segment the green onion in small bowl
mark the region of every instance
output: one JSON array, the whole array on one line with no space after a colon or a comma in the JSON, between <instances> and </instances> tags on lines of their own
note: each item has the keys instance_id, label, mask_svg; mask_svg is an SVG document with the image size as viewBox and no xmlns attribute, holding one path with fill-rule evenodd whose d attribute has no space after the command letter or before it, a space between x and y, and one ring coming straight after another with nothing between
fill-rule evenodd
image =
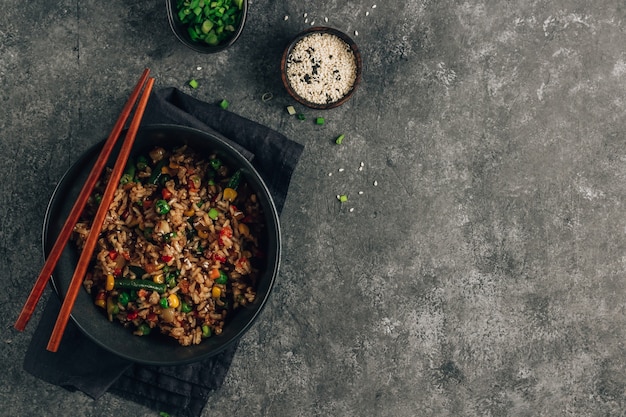
<instances>
[{"instance_id":1,"label":"green onion in small bowl","mask_svg":"<svg viewBox=\"0 0 626 417\"><path fill-rule=\"evenodd\" d=\"M214 53L219 52L234 44L241 34L246 21L248 6L248 0L166 0L167 15L171 29L180 42L196 52L203 53Z\"/></svg>"}]
</instances>

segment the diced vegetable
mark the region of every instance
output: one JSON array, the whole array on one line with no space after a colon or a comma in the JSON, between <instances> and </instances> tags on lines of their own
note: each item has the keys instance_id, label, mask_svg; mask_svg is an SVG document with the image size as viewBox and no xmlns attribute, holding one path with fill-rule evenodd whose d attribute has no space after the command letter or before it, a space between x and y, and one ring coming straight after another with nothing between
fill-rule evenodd
<instances>
[{"instance_id":1,"label":"diced vegetable","mask_svg":"<svg viewBox=\"0 0 626 417\"><path fill-rule=\"evenodd\" d=\"M306 119L306 117L303 113L299 113L297 116L298 119L302 121Z\"/></svg>"},{"instance_id":2,"label":"diced vegetable","mask_svg":"<svg viewBox=\"0 0 626 417\"><path fill-rule=\"evenodd\" d=\"M237 191L232 188L225 188L223 191L223 199L231 202L235 200L237 196Z\"/></svg>"},{"instance_id":3,"label":"diced vegetable","mask_svg":"<svg viewBox=\"0 0 626 417\"><path fill-rule=\"evenodd\" d=\"M223 99L219 104L220 108L223 108L221 109L226 110L229 106L229 102L227 100Z\"/></svg>"},{"instance_id":4,"label":"diced vegetable","mask_svg":"<svg viewBox=\"0 0 626 417\"><path fill-rule=\"evenodd\" d=\"M178 296L175 294L170 294L167 299L168 303L170 308L174 308L174 309L178 308L180 304L180 300Z\"/></svg>"},{"instance_id":5,"label":"diced vegetable","mask_svg":"<svg viewBox=\"0 0 626 417\"><path fill-rule=\"evenodd\" d=\"M191 79L188 84L191 88L196 89L199 85L198 81L194 79Z\"/></svg>"},{"instance_id":6,"label":"diced vegetable","mask_svg":"<svg viewBox=\"0 0 626 417\"><path fill-rule=\"evenodd\" d=\"M291 106L287 106L287 111L289 115L295 115L296 113L296 111L294 107L290 105Z\"/></svg>"},{"instance_id":7,"label":"diced vegetable","mask_svg":"<svg viewBox=\"0 0 626 417\"><path fill-rule=\"evenodd\" d=\"M228 281L228 276L224 271L220 270L218 272L218 277L215 281L216 283L221 284L226 284Z\"/></svg>"},{"instance_id":8,"label":"diced vegetable","mask_svg":"<svg viewBox=\"0 0 626 417\"><path fill-rule=\"evenodd\" d=\"M345 136L346 135L342 134L340 135L336 138L335 143L339 145L343 143L342 142L345 137Z\"/></svg>"},{"instance_id":9,"label":"diced vegetable","mask_svg":"<svg viewBox=\"0 0 626 417\"><path fill-rule=\"evenodd\" d=\"M165 215L169 212L171 208L170 207L166 200L162 199L156 201L155 206L155 210L157 214Z\"/></svg>"},{"instance_id":10,"label":"diced vegetable","mask_svg":"<svg viewBox=\"0 0 626 417\"><path fill-rule=\"evenodd\" d=\"M211 208L208 212L207 215L208 213L209 218L213 219L211 220L215 220L217 219L219 215L219 211L215 208Z\"/></svg>"},{"instance_id":11,"label":"diced vegetable","mask_svg":"<svg viewBox=\"0 0 626 417\"><path fill-rule=\"evenodd\" d=\"M153 282L154 281L139 279L129 279L125 278L115 280L115 284L114 288L119 289L139 290L141 289L155 291L159 293L163 293L166 289L166 285Z\"/></svg>"},{"instance_id":12,"label":"diced vegetable","mask_svg":"<svg viewBox=\"0 0 626 417\"><path fill-rule=\"evenodd\" d=\"M317 117L316 120L316 124L319 125L323 125L325 123L325 119L322 117Z\"/></svg>"}]
</instances>

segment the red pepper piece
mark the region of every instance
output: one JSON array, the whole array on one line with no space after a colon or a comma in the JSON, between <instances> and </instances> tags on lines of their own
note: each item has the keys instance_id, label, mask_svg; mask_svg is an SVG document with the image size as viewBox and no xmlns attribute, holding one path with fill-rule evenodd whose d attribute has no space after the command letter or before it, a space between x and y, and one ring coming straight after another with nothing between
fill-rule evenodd
<instances>
[{"instance_id":1,"label":"red pepper piece","mask_svg":"<svg viewBox=\"0 0 626 417\"><path fill-rule=\"evenodd\" d=\"M115 260L117 258L118 254L116 251L112 250L110 251L109 252L109 256L111 260Z\"/></svg>"}]
</instances>

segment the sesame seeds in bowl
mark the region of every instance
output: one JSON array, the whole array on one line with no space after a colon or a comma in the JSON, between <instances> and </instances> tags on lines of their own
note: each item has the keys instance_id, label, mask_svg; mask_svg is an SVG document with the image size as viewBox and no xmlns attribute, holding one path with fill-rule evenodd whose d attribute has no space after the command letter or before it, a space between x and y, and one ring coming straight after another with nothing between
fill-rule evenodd
<instances>
[{"instance_id":1,"label":"sesame seeds in bowl","mask_svg":"<svg viewBox=\"0 0 626 417\"><path fill-rule=\"evenodd\" d=\"M332 28L324 27L313 27L299 34L293 39L285 50L281 62L281 74L284 86L288 92L295 100L308 107L318 109L328 109L336 107L346 102L355 91L360 81L362 64L360 52L352 39L342 32Z\"/></svg>"}]
</instances>

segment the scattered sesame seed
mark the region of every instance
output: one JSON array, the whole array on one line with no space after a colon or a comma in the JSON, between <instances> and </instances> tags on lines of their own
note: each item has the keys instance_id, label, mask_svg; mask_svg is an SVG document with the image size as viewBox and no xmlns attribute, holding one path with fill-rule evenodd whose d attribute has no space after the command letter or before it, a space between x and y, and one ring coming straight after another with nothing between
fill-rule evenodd
<instances>
[{"instance_id":1,"label":"scattered sesame seed","mask_svg":"<svg viewBox=\"0 0 626 417\"><path fill-rule=\"evenodd\" d=\"M375 9L377 7L375 3L372 7L372 9Z\"/></svg>"},{"instance_id":2,"label":"scattered sesame seed","mask_svg":"<svg viewBox=\"0 0 626 417\"><path fill-rule=\"evenodd\" d=\"M284 18L285 21L289 19L289 16L287 15L285 15Z\"/></svg>"},{"instance_id":3,"label":"scattered sesame seed","mask_svg":"<svg viewBox=\"0 0 626 417\"><path fill-rule=\"evenodd\" d=\"M338 195L335 197L339 200L342 198L340 197L342 196Z\"/></svg>"},{"instance_id":4,"label":"scattered sesame seed","mask_svg":"<svg viewBox=\"0 0 626 417\"><path fill-rule=\"evenodd\" d=\"M325 22L328 22L328 17L326 17L324 18Z\"/></svg>"},{"instance_id":5,"label":"scattered sesame seed","mask_svg":"<svg viewBox=\"0 0 626 417\"><path fill-rule=\"evenodd\" d=\"M304 17L306 18L308 15L308 13L304 13L303 16Z\"/></svg>"},{"instance_id":6,"label":"scattered sesame seed","mask_svg":"<svg viewBox=\"0 0 626 417\"><path fill-rule=\"evenodd\" d=\"M308 18L305 18L304 22L307 23L308 23Z\"/></svg>"},{"instance_id":7,"label":"scattered sesame seed","mask_svg":"<svg viewBox=\"0 0 626 417\"><path fill-rule=\"evenodd\" d=\"M359 167L358 170L358 171L362 171L363 169L363 167Z\"/></svg>"},{"instance_id":8,"label":"scattered sesame seed","mask_svg":"<svg viewBox=\"0 0 626 417\"><path fill-rule=\"evenodd\" d=\"M354 32L355 36L358 36L358 31L355 30Z\"/></svg>"},{"instance_id":9,"label":"scattered sesame seed","mask_svg":"<svg viewBox=\"0 0 626 417\"><path fill-rule=\"evenodd\" d=\"M332 177L332 172L328 173L329 178L331 175Z\"/></svg>"},{"instance_id":10,"label":"scattered sesame seed","mask_svg":"<svg viewBox=\"0 0 626 417\"><path fill-rule=\"evenodd\" d=\"M364 162L360 162L360 167L364 167L365 163L364 165Z\"/></svg>"},{"instance_id":11,"label":"scattered sesame seed","mask_svg":"<svg viewBox=\"0 0 626 417\"><path fill-rule=\"evenodd\" d=\"M344 172L344 168L340 168L339 167L338 172Z\"/></svg>"},{"instance_id":12,"label":"scattered sesame seed","mask_svg":"<svg viewBox=\"0 0 626 417\"><path fill-rule=\"evenodd\" d=\"M198 71L202 70L202 68L203 67L199 66L196 68Z\"/></svg>"},{"instance_id":13,"label":"scattered sesame seed","mask_svg":"<svg viewBox=\"0 0 626 417\"><path fill-rule=\"evenodd\" d=\"M358 194L361 195L363 194L363 191L359 191Z\"/></svg>"},{"instance_id":14,"label":"scattered sesame seed","mask_svg":"<svg viewBox=\"0 0 626 417\"><path fill-rule=\"evenodd\" d=\"M349 212L353 212L354 210L354 209L352 206L349 210Z\"/></svg>"},{"instance_id":15,"label":"scattered sesame seed","mask_svg":"<svg viewBox=\"0 0 626 417\"><path fill-rule=\"evenodd\" d=\"M315 23L315 21L311 21L310 25L311 24L312 27Z\"/></svg>"},{"instance_id":16,"label":"scattered sesame seed","mask_svg":"<svg viewBox=\"0 0 626 417\"><path fill-rule=\"evenodd\" d=\"M375 180L373 183L374 186L377 186L378 184L379 183Z\"/></svg>"}]
</instances>

